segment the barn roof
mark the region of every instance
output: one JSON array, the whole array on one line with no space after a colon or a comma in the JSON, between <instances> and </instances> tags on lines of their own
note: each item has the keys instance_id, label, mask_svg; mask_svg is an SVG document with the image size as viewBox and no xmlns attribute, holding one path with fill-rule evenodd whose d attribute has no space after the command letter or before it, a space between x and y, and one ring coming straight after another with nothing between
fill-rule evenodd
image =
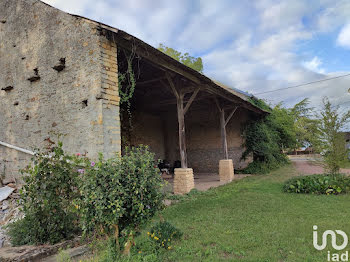
<instances>
[{"instance_id":1,"label":"barn roof","mask_svg":"<svg viewBox=\"0 0 350 262\"><path fill-rule=\"evenodd\" d=\"M255 105L252 101L253 96L247 93L237 89L229 87L217 81L213 80L201 73L187 66L167 55L155 48L134 36L129 34L126 32L116 28L88 18L77 15L71 14L71 15L85 20L95 24L100 31L110 40L116 42L120 46L132 50L139 55L157 65L181 75L201 87L208 91L235 102L237 104L241 105L246 108L259 114L267 114L269 112Z\"/></svg>"}]
</instances>

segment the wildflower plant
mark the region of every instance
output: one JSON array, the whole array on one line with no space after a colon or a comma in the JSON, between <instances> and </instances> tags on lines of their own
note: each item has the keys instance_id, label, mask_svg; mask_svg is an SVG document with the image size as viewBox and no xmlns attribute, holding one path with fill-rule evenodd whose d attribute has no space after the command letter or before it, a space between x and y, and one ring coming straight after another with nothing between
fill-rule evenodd
<instances>
[{"instance_id":1,"label":"wildflower plant","mask_svg":"<svg viewBox=\"0 0 350 262\"><path fill-rule=\"evenodd\" d=\"M172 245L173 241L181 238L183 234L181 231L167 221L161 221L152 227L150 231L146 233L149 236L150 240L156 243L156 245L162 248L169 250L173 248Z\"/></svg>"}]
</instances>

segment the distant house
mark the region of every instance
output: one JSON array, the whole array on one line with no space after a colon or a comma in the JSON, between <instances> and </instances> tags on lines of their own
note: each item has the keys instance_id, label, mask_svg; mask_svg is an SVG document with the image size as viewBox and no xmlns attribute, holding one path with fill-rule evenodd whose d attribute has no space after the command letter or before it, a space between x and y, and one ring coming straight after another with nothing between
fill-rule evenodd
<instances>
[{"instance_id":1,"label":"distant house","mask_svg":"<svg viewBox=\"0 0 350 262\"><path fill-rule=\"evenodd\" d=\"M65 13L38 0L1 0L0 5L0 145L0 173L11 178L19 178L18 170L30 162L30 150L43 147L55 137L54 133L63 134L64 148L71 153L85 153L90 157L95 159L100 151L107 157L111 157L117 152L121 152L124 145L147 144L159 159L166 159L171 163L179 159L183 170L178 169L177 190L185 192L191 189L193 181L193 172L218 172L219 161L228 158L233 159L234 166L242 169L247 163L240 160L243 149L241 131L243 125L248 121L263 117L266 112L252 104L248 95L236 90L226 87L187 67L126 32L86 18ZM132 64L136 77L136 88L131 100L131 122L125 109L126 104L120 104L120 91L122 87L118 86L118 78L122 72L126 72L127 60L131 54L134 58Z\"/></svg>"}]
</instances>

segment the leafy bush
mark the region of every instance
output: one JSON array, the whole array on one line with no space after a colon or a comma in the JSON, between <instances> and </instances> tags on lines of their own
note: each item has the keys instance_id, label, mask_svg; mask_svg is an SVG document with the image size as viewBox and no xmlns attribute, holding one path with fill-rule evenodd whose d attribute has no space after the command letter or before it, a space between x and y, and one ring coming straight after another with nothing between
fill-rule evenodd
<instances>
[{"instance_id":1,"label":"leafy bush","mask_svg":"<svg viewBox=\"0 0 350 262\"><path fill-rule=\"evenodd\" d=\"M289 113L287 109L281 108L279 104L272 111L270 115L258 121L250 122L244 129L243 134L245 141L244 145L246 149L241 158L245 159L249 156L253 156L253 160L243 172L246 173L266 173L284 164L288 163L288 160L283 153L283 148L293 147L296 142L296 138L294 128L294 122L293 118Z\"/></svg>"},{"instance_id":2,"label":"leafy bush","mask_svg":"<svg viewBox=\"0 0 350 262\"><path fill-rule=\"evenodd\" d=\"M111 237L105 240L103 239L98 240L94 243L90 244L90 249L91 247L93 253L97 257L92 261L107 262L113 262L117 261L124 262L131 262L129 261L135 262L139 261L140 262L144 262L163 261L159 256L162 251L166 252L165 250L161 250L156 246L154 242L149 241L149 239L143 236L139 238L136 238L135 243L135 247L131 252L130 256L122 256L119 251L114 237Z\"/></svg>"},{"instance_id":3,"label":"leafy bush","mask_svg":"<svg viewBox=\"0 0 350 262\"><path fill-rule=\"evenodd\" d=\"M85 233L93 232L102 229L108 232L114 232L117 242L122 231L129 231L129 240L125 248L130 250L130 244L133 238L134 231L138 231L143 224L153 217L156 212L162 208L164 195L161 190L163 183L157 169L154 165L154 154L150 153L147 147L142 146L137 148L127 149L122 157L117 156L113 159L104 161L102 155L97 163L93 163L84 170L80 185L81 198L80 205L82 228Z\"/></svg>"},{"instance_id":4,"label":"leafy bush","mask_svg":"<svg viewBox=\"0 0 350 262\"><path fill-rule=\"evenodd\" d=\"M49 155L43 154L37 154L33 160L35 165L29 167L22 171L25 175L23 180L26 182L21 191L21 202L25 216L24 218L14 223L9 226L9 233L13 245L52 243L56 243L64 239L68 239L72 237L79 231L78 222L78 216L72 204L79 196L78 185L77 181L78 175L73 164L74 158L65 154L62 148L62 143L59 143Z\"/></svg>"},{"instance_id":5,"label":"leafy bush","mask_svg":"<svg viewBox=\"0 0 350 262\"><path fill-rule=\"evenodd\" d=\"M290 162L287 157L282 156L280 159L272 161L266 162L252 161L254 162L249 163L247 167L241 170L237 170L239 171L236 173L247 174L266 174Z\"/></svg>"},{"instance_id":6,"label":"leafy bush","mask_svg":"<svg viewBox=\"0 0 350 262\"><path fill-rule=\"evenodd\" d=\"M303 176L292 178L285 182L283 189L285 192L296 193L302 193L323 194L328 194L326 195L334 194L336 195L346 193L350 190L350 178L344 175L340 174L323 174L321 175L317 175Z\"/></svg>"},{"instance_id":7,"label":"leafy bush","mask_svg":"<svg viewBox=\"0 0 350 262\"><path fill-rule=\"evenodd\" d=\"M24 218L16 221L8 225L8 234L10 238L12 245L17 246L29 244L34 244L38 242L38 238L42 239L38 233L38 229L34 229L36 228L32 227L36 225L35 217L33 216L28 215Z\"/></svg>"},{"instance_id":8,"label":"leafy bush","mask_svg":"<svg viewBox=\"0 0 350 262\"><path fill-rule=\"evenodd\" d=\"M164 196L161 189L163 182L154 163L154 155L145 147L126 149L125 154L105 161L101 155L97 163L91 161L85 157L65 155L60 142L57 147L53 148L51 154L36 154L33 166L28 166L23 172L27 175L23 178L26 183L21 191L21 202L25 217L9 226L9 234L14 245L56 243L62 240L71 238L82 230L84 233L99 232L106 234L113 232L119 250L119 243L125 247L124 251L129 252L135 235L139 230L156 212L162 208Z\"/></svg>"},{"instance_id":9,"label":"leafy bush","mask_svg":"<svg viewBox=\"0 0 350 262\"><path fill-rule=\"evenodd\" d=\"M156 225L151 228L150 232L147 233L152 241L153 241L160 247L167 249L171 249L172 247L171 245L173 240L176 240L181 238L183 234L181 231L168 222L164 221L157 223Z\"/></svg>"}]
</instances>

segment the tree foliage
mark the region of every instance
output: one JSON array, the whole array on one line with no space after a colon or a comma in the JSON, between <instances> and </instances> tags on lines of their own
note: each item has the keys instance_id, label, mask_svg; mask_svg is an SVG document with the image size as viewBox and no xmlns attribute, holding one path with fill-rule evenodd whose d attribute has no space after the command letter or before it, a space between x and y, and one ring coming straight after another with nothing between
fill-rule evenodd
<instances>
[{"instance_id":1,"label":"tree foliage","mask_svg":"<svg viewBox=\"0 0 350 262\"><path fill-rule=\"evenodd\" d=\"M293 117L290 113L289 110L284 108L279 104L273 108L270 114L266 117L258 121L251 121L245 128L243 134L245 142L244 145L246 149L242 156L243 160L249 156L253 156L253 161L244 172L251 173L266 173L272 169L277 167L284 163L288 162L287 157L283 154L283 150L294 146L296 142L296 137Z\"/></svg>"},{"instance_id":2,"label":"tree foliage","mask_svg":"<svg viewBox=\"0 0 350 262\"><path fill-rule=\"evenodd\" d=\"M293 149L297 149L301 147L311 147L315 153L319 150L319 133L318 129L319 121L318 119L314 117L314 108L309 106L309 99L305 98L290 109L290 113L294 119L294 123L296 135L296 143Z\"/></svg>"},{"instance_id":3,"label":"tree foliage","mask_svg":"<svg viewBox=\"0 0 350 262\"><path fill-rule=\"evenodd\" d=\"M350 119L350 111L343 113L344 114L339 113L339 107L333 107L327 98L324 98L323 103L323 108L319 115L319 122L318 129L320 136L319 143L320 141L320 147L324 156L325 165L327 170L332 173L339 173L341 163L347 158L347 152L345 139L344 135L342 131Z\"/></svg>"},{"instance_id":4,"label":"tree foliage","mask_svg":"<svg viewBox=\"0 0 350 262\"><path fill-rule=\"evenodd\" d=\"M319 114L315 114L314 108L310 107L308 99L304 99L290 108L284 108L279 104L270 110L270 114L266 117L258 121L252 121L245 127L244 132L245 145L246 149L242 157L253 156L253 161L244 172L265 173L278 166L286 162L286 158L283 152L297 149L301 147L312 147L314 152L321 152L324 156L324 160L327 171L333 174L339 172L340 166L347 157L347 152L343 130L350 119L350 111L340 114L337 107L333 107L327 98L325 98L323 108ZM269 108L262 100L258 100L254 103L265 109Z\"/></svg>"},{"instance_id":5,"label":"tree foliage","mask_svg":"<svg viewBox=\"0 0 350 262\"><path fill-rule=\"evenodd\" d=\"M159 50L176 60L193 69L201 73L203 72L203 65L201 57L194 57L189 55L189 53L186 53L182 54L181 52L177 51L174 49L166 46L162 44L160 44L158 48L158 50Z\"/></svg>"}]
</instances>

